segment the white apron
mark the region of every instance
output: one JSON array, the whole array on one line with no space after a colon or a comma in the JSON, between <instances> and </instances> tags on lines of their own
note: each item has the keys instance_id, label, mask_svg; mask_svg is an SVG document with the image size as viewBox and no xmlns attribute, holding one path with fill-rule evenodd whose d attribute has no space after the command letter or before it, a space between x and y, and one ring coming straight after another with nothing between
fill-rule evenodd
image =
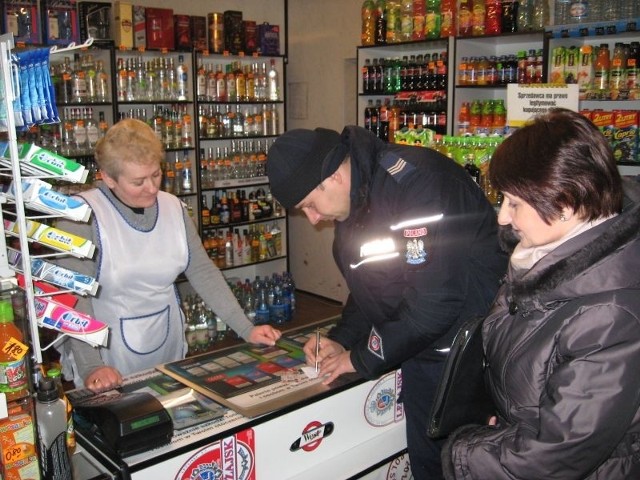
<instances>
[{"instance_id":1,"label":"white apron","mask_svg":"<svg viewBox=\"0 0 640 480\"><path fill-rule=\"evenodd\" d=\"M176 197L162 192L158 194L158 218L154 227L148 232L138 230L127 222L101 191L91 190L82 194L93 210L98 232L96 243L98 249L97 278L100 284L99 296L92 300L95 318L110 326L109 346L100 351L105 363L116 368L125 376L164 363L184 358L187 350L184 334L184 315L180 308L174 281L188 266L188 249L181 203Z\"/></svg>"}]
</instances>

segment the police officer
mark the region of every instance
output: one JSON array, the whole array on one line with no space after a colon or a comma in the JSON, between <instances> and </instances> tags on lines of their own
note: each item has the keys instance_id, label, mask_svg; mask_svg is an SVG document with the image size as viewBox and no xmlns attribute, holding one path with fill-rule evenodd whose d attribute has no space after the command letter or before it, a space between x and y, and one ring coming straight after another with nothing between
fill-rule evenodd
<instances>
[{"instance_id":1,"label":"police officer","mask_svg":"<svg viewBox=\"0 0 640 480\"><path fill-rule=\"evenodd\" d=\"M314 225L321 221L335 222L334 258L347 283L350 293L339 322L320 343L318 358L326 384L345 373L356 372L366 379L374 379L391 369L401 367L403 382L401 397L407 416L407 441L414 479L441 479L440 443L426 438L427 422L446 351L463 320L487 313L506 268L507 258L498 245L496 214L481 190L464 169L436 151L426 148L384 143L363 127L347 126L342 133L323 128L290 130L276 140L268 152L267 169L273 195L286 208L300 209ZM316 341L314 337L304 346L308 362L315 362Z\"/></svg>"}]
</instances>

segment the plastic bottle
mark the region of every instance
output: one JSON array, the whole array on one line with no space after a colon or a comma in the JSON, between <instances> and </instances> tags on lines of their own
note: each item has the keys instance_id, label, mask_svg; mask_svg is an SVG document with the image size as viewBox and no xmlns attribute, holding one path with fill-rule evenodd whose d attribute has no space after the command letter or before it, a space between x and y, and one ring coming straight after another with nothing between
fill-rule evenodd
<instances>
[{"instance_id":1,"label":"plastic bottle","mask_svg":"<svg viewBox=\"0 0 640 480\"><path fill-rule=\"evenodd\" d=\"M626 76L627 88L631 90L637 87L639 79L638 70L640 66L640 42L635 42L635 41L630 44L629 54L627 57L627 63L626 61L627 69Z\"/></svg>"},{"instance_id":2,"label":"plastic bottle","mask_svg":"<svg viewBox=\"0 0 640 480\"><path fill-rule=\"evenodd\" d=\"M47 377L54 379L60 397L65 404L67 425L66 438L66 444L70 454L73 454L76 448L76 444L75 429L73 419L73 408L64 391L64 386L63 388L61 370L58 368L50 368L47 372Z\"/></svg>"},{"instance_id":3,"label":"plastic bottle","mask_svg":"<svg viewBox=\"0 0 640 480\"><path fill-rule=\"evenodd\" d=\"M521 0L519 5L518 12L517 28L518 32L524 32L532 30L533 20L533 0Z\"/></svg>"},{"instance_id":4,"label":"plastic bottle","mask_svg":"<svg viewBox=\"0 0 640 480\"><path fill-rule=\"evenodd\" d=\"M7 401L15 400L27 396L29 387L26 359L27 347L23 344L24 340L22 332L14 323L14 314L12 306L9 301L3 300L0 303L0 392L5 393Z\"/></svg>"},{"instance_id":5,"label":"plastic bottle","mask_svg":"<svg viewBox=\"0 0 640 480\"><path fill-rule=\"evenodd\" d=\"M469 36L472 34L472 21L471 0L460 0L459 6L458 21L458 35L462 37Z\"/></svg>"},{"instance_id":6,"label":"plastic bottle","mask_svg":"<svg viewBox=\"0 0 640 480\"><path fill-rule=\"evenodd\" d=\"M401 42L401 6L399 0L386 0L386 44Z\"/></svg>"},{"instance_id":7,"label":"plastic bottle","mask_svg":"<svg viewBox=\"0 0 640 480\"><path fill-rule=\"evenodd\" d=\"M609 87L610 63L610 53L608 48L608 44L601 44L598 50L594 66L594 88L601 90Z\"/></svg>"},{"instance_id":8,"label":"plastic bottle","mask_svg":"<svg viewBox=\"0 0 640 480\"><path fill-rule=\"evenodd\" d=\"M361 9L361 44L365 46L375 45L375 30L376 24L375 5L373 0L364 0Z\"/></svg>"},{"instance_id":9,"label":"plastic bottle","mask_svg":"<svg viewBox=\"0 0 640 480\"><path fill-rule=\"evenodd\" d=\"M412 40L423 40L425 37L425 27L426 5L426 0L413 0L413 25Z\"/></svg>"},{"instance_id":10,"label":"plastic bottle","mask_svg":"<svg viewBox=\"0 0 640 480\"><path fill-rule=\"evenodd\" d=\"M622 42L616 42L614 48L611 61L610 69L609 88L612 90L618 90L626 88L626 58L624 50L624 46Z\"/></svg>"},{"instance_id":11,"label":"plastic bottle","mask_svg":"<svg viewBox=\"0 0 640 480\"><path fill-rule=\"evenodd\" d=\"M534 0L533 5L532 22L532 26L533 30L542 31L550 22L550 18L549 5L548 0Z\"/></svg>"},{"instance_id":12,"label":"plastic bottle","mask_svg":"<svg viewBox=\"0 0 640 480\"><path fill-rule=\"evenodd\" d=\"M457 134L460 136L470 135L470 107L469 102L462 102L458 116Z\"/></svg>"},{"instance_id":13,"label":"plastic bottle","mask_svg":"<svg viewBox=\"0 0 640 480\"><path fill-rule=\"evenodd\" d=\"M517 32L517 22L519 6L519 0L502 0L501 22L502 28L502 33L513 33Z\"/></svg>"},{"instance_id":14,"label":"plastic bottle","mask_svg":"<svg viewBox=\"0 0 640 480\"><path fill-rule=\"evenodd\" d=\"M485 0L472 0L472 36L485 36L485 31L486 7Z\"/></svg>"},{"instance_id":15,"label":"plastic bottle","mask_svg":"<svg viewBox=\"0 0 640 480\"><path fill-rule=\"evenodd\" d=\"M412 40L414 27L413 26L413 18L414 4L413 0L401 0L400 17L400 26L399 41L405 42Z\"/></svg>"},{"instance_id":16,"label":"plastic bottle","mask_svg":"<svg viewBox=\"0 0 640 480\"><path fill-rule=\"evenodd\" d=\"M68 480L72 478L70 456L66 445L67 423L66 419L67 415L65 403L60 397L54 379L45 377L40 379L38 387L36 407L35 405L42 475L43 480Z\"/></svg>"},{"instance_id":17,"label":"plastic bottle","mask_svg":"<svg viewBox=\"0 0 640 480\"><path fill-rule=\"evenodd\" d=\"M457 29L457 19L456 0L441 0L441 26L440 33L441 37L455 36Z\"/></svg>"},{"instance_id":18,"label":"plastic bottle","mask_svg":"<svg viewBox=\"0 0 640 480\"><path fill-rule=\"evenodd\" d=\"M376 19L375 42L376 45L382 45L386 44L387 30L386 4L385 0L377 0L376 5Z\"/></svg>"},{"instance_id":19,"label":"plastic bottle","mask_svg":"<svg viewBox=\"0 0 640 480\"><path fill-rule=\"evenodd\" d=\"M441 29L441 5L440 0L427 0L426 5L425 28L425 34L426 38L431 39L439 38Z\"/></svg>"},{"instance_id":20,"label":"plastic bottle","mask_svg":"<svg viewBox=\"0 0 640 480\"><path fill-rule=\"evenodd\" d=\"M499 35L502 31L502 0L486 0L486 10L485 31L486 35Z\"/></svg>"},{"instance_id":21,"label":"plastic bottle","mask_svg":"<svg viewBox=\"0 0 640 480\"><path fill-rule=\"evenodd\" d=\"M571 0L555 0L554 11L554 25L565 25L569 23L569 16L570 6Z\"/></svg>"}]
</instances>

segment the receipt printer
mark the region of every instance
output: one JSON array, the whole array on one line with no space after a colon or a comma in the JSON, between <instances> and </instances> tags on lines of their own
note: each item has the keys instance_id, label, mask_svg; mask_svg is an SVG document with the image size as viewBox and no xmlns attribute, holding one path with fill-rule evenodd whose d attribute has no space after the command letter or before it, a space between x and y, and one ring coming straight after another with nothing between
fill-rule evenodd
<instances>
[{"instance_id":1,"label":"receipt printer","mask_svg":"<svg viewBox=\"0 0 640 480\"><path fill-rule=\"evenodd\" d=\"M169 443L173 434L173 424L170 416L158 399L148 393L142 392L124 393L116 391L111 391L99 394L75 395L76 390L69 393L69 398L74 408L74 414L75 426L86 438L94 440L111 451L123 456L137 454Z\"/></svg>"}]
</instances>

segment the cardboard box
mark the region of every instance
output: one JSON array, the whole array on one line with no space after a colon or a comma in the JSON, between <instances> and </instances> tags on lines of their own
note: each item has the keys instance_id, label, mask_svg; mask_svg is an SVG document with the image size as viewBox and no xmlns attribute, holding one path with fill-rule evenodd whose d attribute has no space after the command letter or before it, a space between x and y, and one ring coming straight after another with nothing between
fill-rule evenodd
<instances>
[{"instance_id":1,"label":"cardboard box","mask_svg":"<svg viewBox=\"0 0 640 480\"><path fill-rule=\"evenodd\" d=\"M146 48L146 20L145 7L137 5L133 5L133 18L134 40L134 48Z\"/></svg>"},{"instance_id":2,"label":"cardboard box","mask_svg":"<svg viewBox=\"0 0 640 480\"><path fill-rule=\"evenodd\" d=\"M225 49L224 19L223 14L218 12L212 12L207 15L208 25L208 37L209 53L223 53Z\"/></svg>"},{"instance_id":3,"label":"cardboard box","mask_svg":"<svg viewBox=\"0 0 640 480\"><path fill-rule=\"evenodd\" d=\"M182 51L186 51L190 50L192 46L190 17L187 15L174 15L175 49Z\"/></svg>"},{"instance_id":4,"label":"cardboard box","mask_svg":"<svg viewBox=\"0 0 640 480\"><path fill-rule=\"evenodd\" d=\"M258 50L258 38L257 25L255 21L246 20L248 21L243 21L244 33L244 52L248 54L252 54Z\"/></svg>"},{"instance_id":5,"label":"cardboard box","mask_svg":"<svg viewBox=\"0 0 640 480\"><path fill-rule=\"evenodd\" d=\"M42 39L37 0L5 0L3 3L4 8L2 14L3 33L13 33L15 42L31 44L36 43L41 43Z\"/></svg>"},{"instance_id":6,"label":"cardboard box","mask_svg":"<svg viewBox=\"0 0 640 480\"><path fill-rule=\"evenodd\" d=\"M197 51L203 51L207 50L207 21L206 17L202 16L190 16L190 26L192 42L192 47Z\"/></svg>"},{"instance_id":7,"label":"cardboard box","mask_svg":"<svg viewBox=\"0 0 640 480\"><path fill-rule=\"evenodd\" d=\"M272 25L266 22L262 23L264 24L259 25L258 30L260 53L263 55L280 55L279 25Z\"/></svg>"},{"instance_id":8,"label":"cardboard box","mask_svg":"<svg viewBox=\"0 0 640 480\"><path fill-rule=\"evenodd\" d=\"M90 37L94 38L94 43L103 44L109 44L113 42L113 38L111 30L112 15L111 11L112 7L111 3L87 1L80 1L77 8L81 43L85 41Z\"/></svg>"},{"instance_id":9,"label":"cardboard box","mask_svg":"<svg viewBox=\"0 0 640 480\"><path fill-rule=\"evenodd\" d=\"M174 50L175 46L174 29L173 10L147 7L145 10L146 24L146 48L151 49L161 49Z\"/></svg>"},{"instance_id":10,"label":"cardboard box","mask_svg":"<svg viewBox=\"0 0 640 480\"><path fill-rule=\"evenodd\" d=\"M613 130L612 146L616 162L621 163L625 163L638 162L638 134L639 112L634 110L615 110L613 118Z\"/></svg>"},{"instance_id":11,"label":"cardboard box","mask_svg":"<svg viewBox=\"0 0 640 480\"><path fill-rule=\"evenodd\" d=\"M76 0L42 0L41 7L43 24L42 29L44 37L44 43L51 45L67 45L72 42L79 43L79 33L76 6Z\"/></svg>"},{"instance_id":12,"label":"cardboard box","mask_svg":"<svg viewBox=\"0 0 640 480\"><path fill-rule=\"evenodd\" d=\"M36 447L35 427L33 419L29 411L20 413L10 414L8 418L0 420L0 445L3 460L0 466L0 471L4 480L24 480L40 478L38 458Z\"/></svg>"},{"instance_id":13,"label":"cardboard box","mask_svg":"<svg viewBox=\"0 0 640 480\"><path fill-rule=\"evenodd\" d=\"M224 12L223 16L224 20L224 38L225 50L230 52L232 54L237 54L243 50L244 46L244 31L243 20L241 11L229 11Z\"/></svg>"},{"instance_id":14,"label":"cardboard box","mask_svg":"<svg viewBox=\"0 0 640 480\"><path fill-rule=\"evenodd\" d=\"M114 4L114 36L115 44L117 47L134 48L133 14L133 9L131 3L116 0Z\"/></svg>"}]
</instances>

